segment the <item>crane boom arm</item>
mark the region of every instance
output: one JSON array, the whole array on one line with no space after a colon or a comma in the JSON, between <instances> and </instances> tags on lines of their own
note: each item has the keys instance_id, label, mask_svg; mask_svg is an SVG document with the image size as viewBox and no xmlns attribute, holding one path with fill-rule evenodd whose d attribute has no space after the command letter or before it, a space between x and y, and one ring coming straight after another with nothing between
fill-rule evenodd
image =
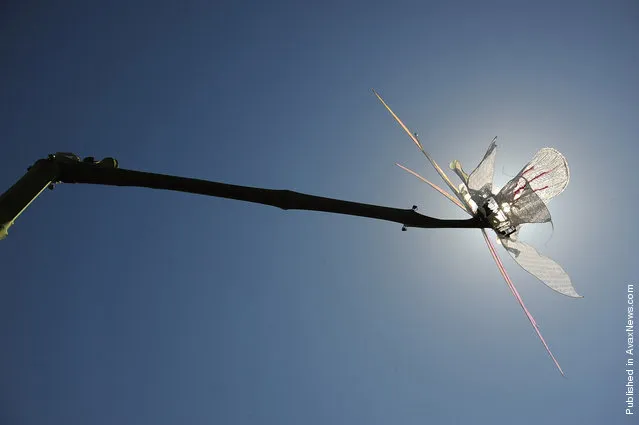
<instances>
[{"instance_id":1,"label":"crane boom arm","mask_svg":"<svg viewBox=\"0 0 639 425\"><path fill-rule=\"evenodd\" d=\"M109 158L97 162L90 158L80 161L78 157L72 154L56 154L36 162L20 180L0 197L0 239L7 235L7 230L24 209L47 187L57 182L121 186L144 187L154 189L167 190L219 197L269 205L286 210L304 210L325 212L363 217L400 223L407 227L424 228L484 228L489 226L478 218L455 220L438 219L420 214L412 209L400 209L304 194L288 190L278 190L235 185L198 179L124 169L120 169L116 160Z\"/></svg>"}]
</instances>

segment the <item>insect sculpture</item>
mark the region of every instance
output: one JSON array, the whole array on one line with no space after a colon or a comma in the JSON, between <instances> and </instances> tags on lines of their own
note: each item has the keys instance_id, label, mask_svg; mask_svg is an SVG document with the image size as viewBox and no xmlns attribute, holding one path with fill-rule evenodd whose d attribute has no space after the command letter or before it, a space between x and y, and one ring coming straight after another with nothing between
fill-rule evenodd
<instances>
[{"instance_id":1,"label":"insect sculpture","mask_svg":"<svg viewBox=\"0 0 639 425\"><path fill-rule=\"evenodd\" d=\"M568 275L559 264L537 252L535 248L519 240L519 230L525 223L540 223L551 222L551 216L546 203L563 191L569 182L569 170L567 162L563 155L553 148L542 148L534 157L518 174L495 194L493 186L494 166L496 149L495 138L491 143L484 157L477 167L469 175L464 171L459 161L453 161L449 166L463 182L456 187L441 167L437 164L423 147L416 133L412 133L375 90L372 91L426 157L455 196L452 195L412 170L397 163L397 165L429 185L471 216L485 220L496 233L498 241L521 267L555 291L570 297L581 298L574 288ZM565 376L564 372L543 337L535 320L527 308L507 272L486 230L482 227L481 231L492 257L507 285L525 313L542 343L561 374Z\"/></svg>"}]
</instances>

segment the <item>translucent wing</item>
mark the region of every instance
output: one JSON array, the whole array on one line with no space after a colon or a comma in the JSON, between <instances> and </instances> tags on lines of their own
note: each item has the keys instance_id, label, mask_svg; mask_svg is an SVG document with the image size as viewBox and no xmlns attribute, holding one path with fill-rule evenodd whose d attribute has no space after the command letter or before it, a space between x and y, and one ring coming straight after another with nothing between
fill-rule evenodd
<instances>
[{"instance_id":1,"label":"translucent wing","mask_svg":"<svg viewBox=\"0 0 639 425\"><path fill-rule=\"evenodd\" d=\"M523 242L519 241L515 235L511 235L511 237L499 239L502 244L517 263L525 270L540 280L549 287L557 292L570 297L581 298L574 288L568 275L561 266L549 258L542 255L531 246Z\"/></svg>"},{"instance_id":2,"label":"translucent wing","mask_svg":"<svg viewBox=\"0 0 639 425\"><path fill-rule=\"evenodd\" d=\"M561 193L568 184L570 175L568 164L564 156L555 149L546 147L538 151L533 158L518 174L513 180L518 181L522 188L526 181L544 203L548 203L550 199Z\"/></svg>"},{"instance_id":3,"label":"translucent wing","mask_svg":"<svg viewBox=\"0 0 639 425\"><path fill-rule=\"evenodd\" d=\"M545 203L539 195L540 191L535 191L531 184L524 178L516 177L507 183L494 198L497 204L503 211L514 227L527 223L543 223L551 221L551 215Z\"/></svg>"},{"instance_id":4,"label":"translucent wing","mask_svg":"<svg viewBox=\"0 0 639 425\"><path fill-rule=\"evenodd\" d=\"M480 163L470 175L468 178L467 186L471 195L474 199L477 197L484 198L492 194L494 171L494 166L496 151L496 146L495 139L493 139L484 157Z\"/></svg>"}]
</instances>

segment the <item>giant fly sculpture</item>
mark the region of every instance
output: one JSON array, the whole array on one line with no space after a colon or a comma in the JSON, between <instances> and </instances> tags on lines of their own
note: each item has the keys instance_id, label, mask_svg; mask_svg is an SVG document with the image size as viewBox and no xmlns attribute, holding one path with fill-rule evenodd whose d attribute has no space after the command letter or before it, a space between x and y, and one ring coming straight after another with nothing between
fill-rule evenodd
<instances>
[{"instance_id":1,"label":"giant fly sculpture","mask_svg":"<svg viewBox=\"0 0 639 425\"><path fill-rule=\"evenodd\" d=\"M431 163L455 196L450 194L413 171L400 166L434 188L470 215L470 219L458 220L439 219L416 213L416 205L409 209L401 209L322 197L285 190L278 190L241 186L184 177L122 169L113 157L97 161L92 157L81 158L72 153L56 153L35 162L15 184L0 196L0 239L4 239L17 218L46 188L53 189L57 183L77 183L118 186L131 186L183 192L239 200L273 206L286 210L312 210L363 217L400 223L405 231L407 227L422 228L477 228L481 230L492 256L511 291L521 306L560 372L563 372L542 336L534 319L527 309L506 271L485 229L490 227L496 232L499 241L521 266L558 292L573 297L578 297L568 276L560 266L518 239L518 229L525 223L538 223L551 221L546 203L564 189L569 179L568 166L563 156L553 149L543 148L520 173L497 193L493 193L492 183L495 151L494 139L479 166L468 176L456 160L450 166L463 181L457 188L439 166L424 149L416 134L412 133L374 90L373 92Z\"/></svg>"},{"instance_id":2,"label":"giant fly sculpture","mask_svg":"<svg viewBox=\"0 0 639 425\"><path fill-rule=\"evenodd\" d=\"M533 158L516 176L496 193L493 188L494 164L496 149L495 138L491 143L483 159L470 175L465 172L458 160L451 162L450 167L462 181L456 188L444 171L432 158L423 147L416 133L411 132L398 116L391 109L377 92L372 90L379 100L422 152L456 197L415 172L397 163L397 165L429 185L473 217L478 217L488 222L497 235L498 241L521 267L555 291L572 298L581 298L572 285L570 278L560 265L539 253L531 246L519 240L518 233L523 224L551 222L551 215L546 206L549 201L564 190L569 181L569 170L567 162L563 155L553 148L542 148ZM519 303L545 348L561 374L565 376L564 372L543 337L535 320L525 305L521 297L505 269L496 249L488 236L486 231L483 227L481 231L489 250L501 274L512 293Z\"/></svg>"}]
</instances>

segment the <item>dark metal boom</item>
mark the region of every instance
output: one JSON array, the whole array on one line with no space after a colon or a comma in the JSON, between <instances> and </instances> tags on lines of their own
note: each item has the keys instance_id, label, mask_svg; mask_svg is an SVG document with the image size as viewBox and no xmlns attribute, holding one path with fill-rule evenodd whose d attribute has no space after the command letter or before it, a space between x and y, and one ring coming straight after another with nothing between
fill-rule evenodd
<instances>
[{"instance_id":1,"label":"dark metal boom","mask_svg":"<svg viewBox=\"0 0 639 425\"><path fill-rule=\"evenodd\" d=\"M112 158L96 161L90 157L82 160L74 154L58 153L47 158L38 160L18 182L0 196L0 239L6 237L8 229L27 206L47 187L52 188L55 183L77 183L119 186L130 186L184 192L225 198L269 205L286 210L310 210L364 217L400 223L406 227L425 228L485 228L490 226L479 218L456 220L439 219L419 214L414 209L400 209L310 195L287 190L276 190L234 185L198 179L124 169L120 169L116 160Z\"/></svg>"}]
</instances>

